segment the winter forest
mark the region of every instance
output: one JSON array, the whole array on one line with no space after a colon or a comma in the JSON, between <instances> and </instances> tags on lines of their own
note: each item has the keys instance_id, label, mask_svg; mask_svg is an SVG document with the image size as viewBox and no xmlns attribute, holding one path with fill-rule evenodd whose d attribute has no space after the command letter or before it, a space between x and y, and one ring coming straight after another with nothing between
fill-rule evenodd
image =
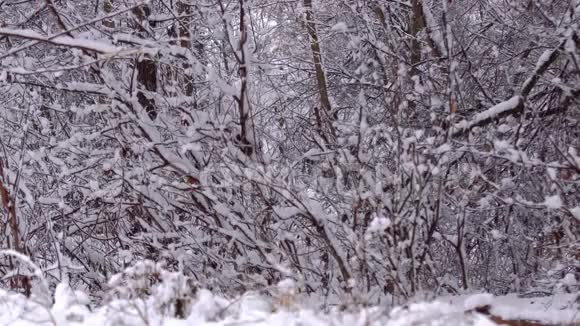
<instances>
[{"instance_id":1,"label":"winter forest","mask_svg":"<svg viewBox=\"0 0 580 326\"><path fill-rule=\"evenodd\" d=\"M91 306L155 295L173 297L173 315L184 315L181 298L213 294L227 299L254 292L269 300L308 302L312 309L365 309L372 306L394 307L413 302L485 292L495 296L536 297L570 296L580 302L580 0L0 0L0 287L4 296L38 300L65 293L84 293Z\"/></svg>"}]
</instances>

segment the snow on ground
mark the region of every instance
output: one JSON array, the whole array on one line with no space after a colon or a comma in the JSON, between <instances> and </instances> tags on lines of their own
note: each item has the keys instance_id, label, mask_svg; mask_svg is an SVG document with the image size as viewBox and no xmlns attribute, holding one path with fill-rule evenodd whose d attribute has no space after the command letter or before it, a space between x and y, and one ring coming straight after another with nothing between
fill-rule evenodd
<instances>
[{"instance_id":1,"label":"snow on ground","mask_svg":"<svg viewBox=\"0 0 580 326\"><path fill-rule=\"evenodd\" d=\"M99 326L104 325L139 326L233 326L241 325L262 326L354 326L457 325L492 326L494 323L482 315L465 311L481 305L490 304L493 312L505 319L534 319L554 323L580 322L577 308L570 304L574 297L565 295L555 298L523 299L515 296L495 297L488 295L465 296L441 298L440 301L429 303L418 303L388 311L380 307L355 309L351 311L335 311L324 313L310 310L305 307L278 306L257 296L248 295L236 300L228 300L217 296L206 290L200 290L190 305L185 319L170 317L170 308L159 303L164 301L154 298L130 301L124 300L115 300L104 306L91 310L87 305L87 296L60 285L56 292L55 301L50 308L16 294L0 291L0 326L39 326L43 325L74 326Z\"/></svg>"},{"instance_id":2,"label":"snow on ground","mask_svg":"<svg viewBox=\"0 0 580 326\"><path fill-rule=\"evenodd\" d=\"M493 315L498 316L505 320L530 320L539 321L549 324L580 324L580 306L576 298L580 298L580 294L558 294L553 296L526 298L520 297L516 294L495 297L489 294L478 294L480 295L461 296L443 297L439 298L440 301L455 306L462 306L466 309L472 309L478 306L490 305L490 311Z\"/></svg>"},{"instance_id":3,"label":"snow on ground","mask_svg":"<svg viewBox=\"0 0 580 326\"><path fill-rule=\"evenodd\" d=\"M443 303L427 303L413 304L406 308L396 308L389 313L378 307L361 309L356 312L338 312L322 313L303 308L286 308L276 307L255 296L246 296L238 300L228 300L215 296L208 291L201 290L190 307L188 317L184 319L172 318L163 313L163 309L152 299L132 301L117 300L92 311L85 305L85 297L61 288L52 307L48 309L39 303L25 299L23 296L0 291L0 326L37 326L41 325L94 326L109 325L146 326L220 326L247 325L292 326L296 325L362 326L385 325L389 326L412 325L464 325L487 326L494 324L481 315L464 313L462 308Z\"/></svg>"}]
</instances>

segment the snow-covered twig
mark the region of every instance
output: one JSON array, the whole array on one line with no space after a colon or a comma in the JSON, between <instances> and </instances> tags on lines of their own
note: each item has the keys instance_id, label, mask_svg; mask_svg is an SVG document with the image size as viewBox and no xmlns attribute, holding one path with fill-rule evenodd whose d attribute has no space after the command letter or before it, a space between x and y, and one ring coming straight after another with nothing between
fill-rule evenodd
<instances>
[{"instance_id":1,"label":"snow-covered twig","mask_svg":"<svg viewBox=\"0 0 580 326\"><path fill-rule=\"evenodd\" d=\"M105 54L111 54L120 52L123 49L103 41L90 40L86 39L74 38L67 36L60 36L56 37L46 36L31 30L23 29L14 29L0 28L0 35L19 37L27 39L50 43L56 45L71 47Z\"/></svg>"}]
</instances>

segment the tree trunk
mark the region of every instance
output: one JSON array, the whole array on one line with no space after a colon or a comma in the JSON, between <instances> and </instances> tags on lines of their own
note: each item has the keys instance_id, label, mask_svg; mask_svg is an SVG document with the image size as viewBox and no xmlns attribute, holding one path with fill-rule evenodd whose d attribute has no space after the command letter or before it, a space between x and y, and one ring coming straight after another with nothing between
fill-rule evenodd
<instances>
[{"instance_id":1,"label":"tree trunk","mask_svg":"<svg viewBox=\"0 0 580 326\"><path fill-rule=\"evenodd\" d=\"M317 81L318 91L320 99L320 108L314 107L314 112L318 129L321 137L326 141L327 145L330 139L326 130L327 128L332 136L334 132L330 115L332 111L328 93L326 77L322 65L322 59L320 45L312 8L312 0L304 0L306 23L315 68Z\"/></svg>"},{"instance_id":2,"label":"tree trunk","mask_svg":"<svg viewBox=\"0 0 580 326\"><path fill-rule=\"evenodd\" d=\"M146 95L143 89L149 92L157 92L157 64L147 55L145 55L140 58L136 59L135 68L137 72L137 81L138 85L137 90L137 98L139 103L146 112L151 120L155 120L157 113L156 107L154 99ZM145 6L140 7L134 12L141 24L141 26L148 26L148 19L151 12L150 8L146 4ZM143 29L139 32L142 33Z\"/></svg>"},{"instance_id":3,"label":"tree trunk","mask_svg":"<svg viewBox=\"0 0 580 326\"><path fill-rule=\"evenodd\" d=\"M241 82L240 94L236 99L238 103L241 130L240 133L239 145L243 153L250 157L255 157L254 129L252 117L250 115L250 105L248 95L248 85L247 81L248 77L248 72L246 52L246 45L248 37L247 28L245 22L245 0L239 0L240 8L240 27L239 56L237 55L239 67L238 71Z\"/></svg>"},{"instance_id":4,"label":"tree trunk","mask_svg":"<svg viewBox=\"0 0 580 326\"><path fill-rule=\"evenodd\" d=\"M106 15L110 14L112 12L113 8L113 0L104 0L103 5L103 10ZM112 29L116 28L115 27L115 24L113 20L111 19L105 19L102 24L106 27Z\"/></svg>"},{"instance_id":5,"label":"tree trunk","mask_svg":"<svg viewBox=\"0 0 580 326\"><path fill-rule=\"evenodd\" d=\"M186 3L182 1L178 1L176 5L178 14L180 16L178 29L179 33L180 42L180 46L187 49L191 49L191 34L190 30L191 20L191 6ZM184 74L184 94L187 96L192 96L194 93L194 89L192 72L190 71L191 65L188 61L183 64ZM185 16L187 17L180 17Z\"/></svg>"},{"instance_id":6,"label":"tree trunk","mask_svg":"<svg viewBox=\"0 0 580 326\"><path fill-rule=\"evenodd\" d=\"M16 209L16 200L10 193L6 180L4 177L4 168L2 163L0 160L0 199L3 207L7 213L8 223L7 223L10 230L10 236L9 247L15 251L22 254L26 254L25 248L21 241L18 219ZM30 280L27 276L17 275L11 279L10 284L11 288L21 288L28 298L31 294L31 287ZM9 262L10 268L15 268L11 258Z\"/></svg>"},{"instance_id":7,"label":"tree trunk","mask_svg":"<svg viewBox=\"0 0 580 326\"><path fill-rule=\"evenodd\" d=\"M411 75L413 76L418 75L419 71L417 67L418 64L421 60L421 45L418 36L419 32L425 27L424 21L425 23L421 0L411 0L412 8L412 17L410 27L410 34L412 38L411 43L411 49L410 62L412 67L411 70Z\"/></svg>"}]
</instances>

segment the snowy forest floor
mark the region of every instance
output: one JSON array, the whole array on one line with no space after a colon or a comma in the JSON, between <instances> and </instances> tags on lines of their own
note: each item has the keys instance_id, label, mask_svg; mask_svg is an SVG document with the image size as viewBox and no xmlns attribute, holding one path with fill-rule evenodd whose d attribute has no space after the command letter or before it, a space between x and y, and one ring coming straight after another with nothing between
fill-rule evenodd
<instances>
[{"instance_id":1,"label":"snowy forest floor","mask_svg":"<svg viewBox=\"0 0 580 326\"><path fill-rule=\"evenodd\" d=\"M297 325L359 326L382 325L392 326L413 325L474 325L479 326L494 325L498 322L510 325L580 325L580 309L576 295L568 294L537 298L523 298L513 295L496 297L486 294L466 296L442 297L435 301L418 303L392 309L381 307L336 309L324 312L311 310L311 306L292 299L282 302L274 302L249 294L233 300L224 299L205 290L200 290L186 305L182 318L176 318L175 304L171 304L171 292L161 293L136 300L112 300L99 307L89 307L89 299L84 293L71 290L67 285L58 285L50 304L47 297L44 301L28 299L21 295L4 291L0 292L0 326L34 326L45 325L90 326L113 325L142 326L261 325L284 326ZM486 315L474 312L477 307L490 306L489 311Z\"/></svg>"}]
</instances>

